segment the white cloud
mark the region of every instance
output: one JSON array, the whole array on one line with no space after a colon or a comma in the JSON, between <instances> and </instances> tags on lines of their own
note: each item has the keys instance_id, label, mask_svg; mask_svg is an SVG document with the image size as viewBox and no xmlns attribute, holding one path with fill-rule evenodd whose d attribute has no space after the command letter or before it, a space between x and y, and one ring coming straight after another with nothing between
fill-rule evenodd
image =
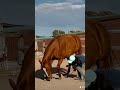
<instances>
[{"instance_id":1,"label":"white cloud","mask_svg":"<svg viewBox=\"0 0 120 90\"><path fill-rule=\"evenodd\" d=\"M39 13L49 11L59 10L72 9L70 10L74 9L78 9L83 8L85 7L84 3L83 5L75 5L71 3L56 3L52 4L48 3L45 3L41 4L35 7L35 9L36 13L41 12Z\"/></svg>"},{"instance_id":2,"label":"white cloud","mask_svg":"<svg viewBox=\"0 0 120 90\"><path fill-rule=\"evenodd\" d=\"M66 2L74 3L83 2L85 1L83 0L66 0Z\"/></svg>"},{"instance_id":3,"label":"white cloud","mask_svg":"<svg viewBox=\"0 0 120 90\"><path fill-rule=\"evenodd\" d=\"M48 3L45 3L41 4L37 6L36 7L36 13L39 9L40 12L48 10L49 12L49 10L52 11L50 10L62 9L66 6L69 6L71 4L69 3L56 3L52 4Z\"/></svg>"},{"instance_id":4,"label":"white cloud","mask_svg":"<svg viewBox=\"0 0 120 90\"><path fill-rule=\"evenodd\" d=\"M66 26L73 27L79 27L83 29L84 29L85 17L85 4L79 5L73 4L69 2L66 2L62 3L46 3L40 4L35 7L35 17L36 15L35 20L36 26L47 27L68 27Z\"/></svg>"}]
</instances>

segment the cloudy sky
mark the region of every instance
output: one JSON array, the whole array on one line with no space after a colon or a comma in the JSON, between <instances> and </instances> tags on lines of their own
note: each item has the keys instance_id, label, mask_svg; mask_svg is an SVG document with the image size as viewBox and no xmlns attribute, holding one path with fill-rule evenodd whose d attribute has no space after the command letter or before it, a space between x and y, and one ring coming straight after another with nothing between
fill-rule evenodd
<instances>
[{"instance_id":1,"label":"cloudy sky","mask_svg":"<svg viewBox=\"0 0 120 90\"><path fill-rule=\"evenodd\" d=\"M4 23L2 22L13 24L27 25L34 26L35 16L33 15L35 15L34 11L36 10L34 10L35 6L34 5L35 1L33 0L1 0L0 5L0 22Z\"/></svg>"},{"instance_id":2,"label":"cloudy sky","mask_svg":"<svg viewBox=\"0 0 120 90\"><path fill-rule=\"evenodd\" d=\"M105 10L111 11L117 14L120 14L120 0L86 0L85 4L86 6L86 10L100 11Z\"/></svg>"},{"instance_id":3,"label":"cloudy sky","mask_svg":"<svg viewBox=\"0 0 120 90\"><path fill-rule=\"evenodd\" d=\"M86 2L85 4L85 0L1 0L0 7L0 22L4 22L13 24L28 25L34 25L35 23L36 34L39 35L43 35L47 36L51 35L53 29L61 29L66 31L70 30L79 29L84 30L85 12L85 5L87 9L98 11L101 10L109 10L120 14L120 8L119 10L120 4L120 0L86 0ZM35 7L34 5L35 2Z\"/></svg>"},{"instance_id":4,"label":"cloudy sky","mask_svg":"<svg viewBox=\"0 0 120 90\"><path fill-rule=\"evenodd\" d=\"M52 31L56 29L64 30L66 33L68 30L72 30L79 29L84 31L85 23L84 25L85 21L85 1L83 0L35 0L35 25L36 35L46 36L50 36L52 35Z\"/></svg>"}]
</instances>

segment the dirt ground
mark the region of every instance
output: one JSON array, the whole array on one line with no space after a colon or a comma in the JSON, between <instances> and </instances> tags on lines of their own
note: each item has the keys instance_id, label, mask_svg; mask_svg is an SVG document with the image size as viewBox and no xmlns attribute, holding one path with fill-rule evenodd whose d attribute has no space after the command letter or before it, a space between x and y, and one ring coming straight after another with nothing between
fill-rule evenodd
<instances>
[{"instance_id":1,"label":"dirt ground","mask_svg":"<svg viewBox=\"0 0 120 90\"><path fill-rule=\"evenodd\" d=\"M52 65L53 69L52 70L53 74L52 74L54 78L50 81L43 80L42 77L43 73L40 69L40 65L38 61L38 58L40 58L42 59L43 55L42 54L38 56L40 57L38 57L36 55L35 66L35 90L85 90L84 88L85 84L84 80L82 81L78 80L74 80L74 78L73 77L65 78L63 75L61 80L57 79L58 77L56 68L57 62L58 61L54 61ZM14 74L16 71L15 69L14 72L9 71L11 72L10 74L7 70L6 72L0 71L0 90L12 90L12 89L9 83L8 79L13 79L15 82L17 79L18 75L14 76L12 76L12 74L16 75ZM68 65L67 60L64 60L61 66L62 72L63 73L65 73L67 69L66 67L67 63ZM71 70L72 76L76 76L78 74L75 72L73 72L73 70ZM11 66L15 66L17 64L13 65L13 61Z\"/></svg>"},{"instance_id":2,"label":"dirt ground","mask_svg":"<svg viewBox=\"0 0 120 90\"><path fill-rule=\"evenodd\" d=\"M53 67L52 69L52 73L54 74L52 74L54 78L50 81L43 80L42 77L43 73L40 69L40 65L38 61L38 58L41 58L41 60L43 55L41 53L41 57L37 57L36 55L35 66L35 90L85 90L84 85L85 87L85 83L84 80L74 80L74 79L73 77L65 78L63 75L61 80L57 79L58 77L56 68L57 62L57 60L53 62L52 67ZM62 73L66 72L67 68L66 67L67 63L68 65L67 60L63 60L63 62L61 66L62 70ZM75 71L74 73L72 69L71 72L72 75L70 76L76 76L77 74Z\"/></svg>"},{"instance_id":3,"label":"dirt ground","mask_svg":"<svg viewBox=\"0 0 120 90\"><path fill-rule=\"evenodd\" d=\"M9 79L11 79L15 81L16 82L18 76L20 71L20 69L19 65L16 64L16 62L8 62L9 68L8 70L0 69L0 90L12 90L12 89L9 83ZM0 63L1 65L1 61ZM18 71L18 69L19 69L19 70Z\"/></svg>"},{"instance_id":4,"label":"dirt ground","mask_svg":"<svg viewBox=\"0 0 120 90\"><path fill-rule=\"evenodd\" d=\"M8 79L10 79L10 78L14 80L15 82L16 78L17 77L7 76L1 76L0 79L0 90L12 90L12 89L9 83Z\"/></svg>"}]
</instances>

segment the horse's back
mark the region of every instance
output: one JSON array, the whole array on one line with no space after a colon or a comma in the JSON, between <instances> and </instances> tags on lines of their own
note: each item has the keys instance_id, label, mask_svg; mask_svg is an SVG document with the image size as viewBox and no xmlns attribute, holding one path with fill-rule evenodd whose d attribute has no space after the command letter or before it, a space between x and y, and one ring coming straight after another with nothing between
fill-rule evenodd
<instances>
[{"instance_id":1,"label":"horse's back","mask_svg":"<svg viewBox=\"0 0 120 90\"><path fill-rule=\"evenodd\" d=\"M61 55L65 57L75 53L76 51L81 50L81 44L80 39L77 35L71 34L67 34L69 35L65 35L57 37L56 40L58 44L57 48L58 47L60 51L60 53Z\"/></svg>"}]
</instances>

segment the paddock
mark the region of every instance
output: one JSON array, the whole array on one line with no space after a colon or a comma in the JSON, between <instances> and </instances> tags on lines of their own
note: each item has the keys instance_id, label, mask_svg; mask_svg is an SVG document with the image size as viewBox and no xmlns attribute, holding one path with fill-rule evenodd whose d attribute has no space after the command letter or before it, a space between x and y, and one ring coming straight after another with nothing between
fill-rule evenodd
<instances>
[{"instance_id":1,"label":"paddock","mask_svg":"<svg viewBox=\"0 0 120 90\"><path fill-rule=\"evenodd\" d=\"M44 90L74 90L72 89L79 90L84 90L85 84L84 80L74 80L73 76L74 78L77 74L76 70L74 73L72 69L70 73L71 75L71 77L66 78L62 75L62 79L60 80L56 79L60 76L56 75L57 73L56 67L57 61L57 60L53 62L52 66L53 68L52 67L53 78L50 82L45 80L43 80L42 74L43 74L41 70L40 69L40 64L38 60L38 58L41 58L42 60L43 54L42 52L37 52L36 56L35 65L35 90L41 90L39 89ZM67 70L66 64L67 65L68 63L66 59L65 59L61 65L62 74L64 74ZM85 66L83 66L83 70L85 70Z\"/></svg>"}]
</instances>

